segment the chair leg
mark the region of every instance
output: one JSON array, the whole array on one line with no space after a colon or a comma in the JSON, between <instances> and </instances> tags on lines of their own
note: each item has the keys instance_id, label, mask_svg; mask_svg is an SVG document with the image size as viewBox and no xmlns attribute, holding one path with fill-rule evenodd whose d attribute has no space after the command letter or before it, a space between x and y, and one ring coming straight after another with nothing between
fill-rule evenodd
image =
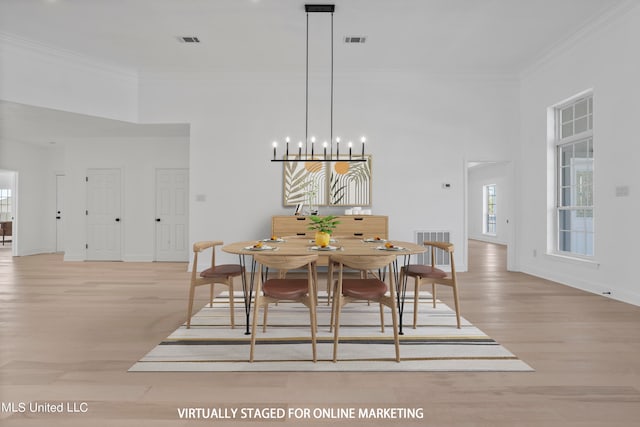
<instances>
[{"instance_id":1,"label":"chair leg","mask_svg":"<svg viewBox=\"0 0 640 427\"><path fill-rule=\"evenodd\" d=\"M334 319L334 334L333 357L333 362L336 363L337 361L337 353L339 338L339 327L340 321L341 303L342 295L339 295L339 293L334 293L335 318Z\"/></svg>"},{"instance_id":2,"label":"chair leg","mask_svg":"<svg viewBox=\"0 0 640 427\"><path fill-rule=\"evenodd\" d=\"M188 305L187 320L187 329L190 329L193 306L194 298L195 287L194 286L190 286L189 295Z\"/></svg>"},{"instance_id":3,"label":"chair leg","mask_svg":"<svg viewBox=\"0 0 640 427\"><path fill-rule=\"evenodd\" d=\"M414 289L414 302L413 323L413 329L417 329L417 318L418 314L419 298L420 280L418 277L414 277L415 282Z\"/></svg>"},{"instance_id":4,"label":"chair leg","mask_svg":"<svg viewBox=\"0 0 640 427\"><path fill-rule=\"evenodd\" d=\"M329 261L328 263L327 278L327 305L331 305L331 298L333 285L332 280L333 282L333 263Z\"/></svg>"},{"instance_id":5,"label":"chair leg","mask_svg":"<svg viewBox=\"0 0 640 427\"><path fill-rule=\"evenodd\" d=\"M317 326L316 303L311 295L309 303L310 317L311 334L312 348L313 362L316 363L317 361L316 337Z\"/></svg>"},{"instance_id":6,"label":"chair leg","mask_svg":"<svg viewBox=\"0 0 640 427\"><path fill-rule=\"evenodd\" d=\"M264 306L263 317L263 332L266 332L267 325L268 309L268 304L267 302ZM277 301L276 304L277 306Z\"/></svg>"},{"instance_id":7,"label":"chair leg","mask_svg":"<svg viewBox=\"0 0 640 427\"><path fill-rule=\"evenodd\" d=\"M227 278L228 282L229 293L230 315L230 320L231 328L234 329L235 327L235 317L234 296L233 279L234 278L231 277Z\"/></svg>"},{"instance_id":8,"label":"chair leg","mask_svg":"<svg viewBox=\"0 0 640 427\"><path fill-rule=\"evenodd\" d=\"M209 307L211 308L213 307L213 303L214 293L215 283L211 283L210 286L210 300Z\"/></svg>"},{"instance_id":9,"label":"chair leg","mask_svg":"<svg viewBox=\"0 0 640 427\"><path fill-rule=\"evenodd\" d=\"M436 291L436 284L434 283L432 283L432 300L433 308L436 308L436 298L437 300Z\"/></svg>"},{"instance_id":10,"label":"chair leg","mask_svg":"<svg viewBox=\"0 0 640 427\"><path fill-rule=\"evenodd\" d=\"M459 302L457 286L455 285L454 284L453 289L454 299L456 315L457 324L457 328L461 330L460 311Z\"/></svg>"},{"instance_id":11,"label":"chair leg","mask_svg":"<svg viewBox=\"0 0 640 427\"><path fill-rule=\"evenodd\" d=\"M380 318L381 328L381 332L384 333L385 331L384 319L384 315L383 304L379 302Z\"/></svg>"},{"instance_id":12,"label":"chair leg","mask_svg":"<svg viewBox=\"0 0 640 427\"><path fill-rule=\"evenodd\" d=\"M398 321L398 317L397 310L394 303L391 307L392 315L392 319L394 338L395 351L396 359L395 357L396 362L400 362L400 353L399 342Z\"/></svg>"},{"instance_id":13,"label":"chair leg","mask_svg":"<svg viewBox=\"0 0 640 427\"><path fill-rule=\"evenodd\" d=\"M257 317L261 302L259 296L256 296L254 303L254 308L252 320L251 337L250 351L249 362L254 362L254 353L255 343L256 337L255 337L257 326Z\"/></svg>"},{"instance_id":14,"label":"chair leg","mask_svg":"<svg viewBox=\"0 0 640 427\"><path fill-rule=\"evenodd\" d=\"M335 318L336 303L337 291L337 281L333 286L333 297L331 309L330 326L329 332L332 332L333 330Z\"/></svg>"}]
</instances>

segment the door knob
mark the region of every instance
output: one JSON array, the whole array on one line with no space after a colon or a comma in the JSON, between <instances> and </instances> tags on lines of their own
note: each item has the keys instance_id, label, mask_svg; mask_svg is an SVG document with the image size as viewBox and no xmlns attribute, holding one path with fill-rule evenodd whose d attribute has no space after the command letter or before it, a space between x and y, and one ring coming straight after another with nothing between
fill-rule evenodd
<instances>
[{"instance_id":1,"label":"door knob","mask_svg":"<svg viewBox=\"0 0 640 427\"><path fill-rule=\"evenodd\" d=\"M160 218L156 218L156 222L160 222Z\"/></svg>"},{"instance_id":2,"label":"door knob","mask_svg":"<svg viewBox=\"0 0 640 427\"><path fill-rule=\"evenodd\" d=\"M116 218L115 220L116 222L120 222L120 218Z\"/></svg>"}]
</instances>

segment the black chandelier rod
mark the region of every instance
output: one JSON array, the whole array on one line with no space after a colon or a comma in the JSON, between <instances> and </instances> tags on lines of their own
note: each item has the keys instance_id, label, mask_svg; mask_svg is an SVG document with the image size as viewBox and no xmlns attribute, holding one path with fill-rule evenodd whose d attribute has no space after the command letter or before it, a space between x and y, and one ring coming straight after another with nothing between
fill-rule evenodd
<instances>
[{"instance_id":1,"label":"black chandelier rod","mask_svg":"<svg viewBox=\"0 0 640 427\"><path fill-rule=\"evenodd\" d=\"M309 12L307 9L306 18L306 77L305 100L305 157L308 152L308 132L309 110L309 48Z\"/></svg>"},{"instance_id":2,"label":"black chandelier rod","mask_svg":"<svg viewBox=\"0 0 640 427\"><path fill-rule=\"evenodd\" d=\"M270 161L275 162L306 162L310 161L317 162L363 162L367 161L364 154L364 141L362 147L362 156L354 158L351 153L351 146L349 149L349 158L341 159L339 156L339 150L338 145L336 151L336 159L333 158L333 139L334 97L334 17L335 5L331 4L305 4L306 18L306 48L305 81L305 148L304 157L303 159L299 148L299 158L289 159L288 141L285 159L276 159L276 147L274 142L274 158ZM319 13L331 13L331 45L330 78L330 149L329 158L326 157L326 147L324 158L318 159L314 158L313 145L312 148L311 158L309 158L308 151L309 99L309 13Z\"/></svg>"}]
</instances>

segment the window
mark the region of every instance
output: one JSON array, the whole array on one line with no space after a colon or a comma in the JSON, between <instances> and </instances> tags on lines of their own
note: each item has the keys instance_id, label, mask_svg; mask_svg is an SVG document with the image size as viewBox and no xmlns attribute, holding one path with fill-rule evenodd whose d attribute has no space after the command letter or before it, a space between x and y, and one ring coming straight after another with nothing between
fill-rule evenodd
<instances>
[{"instance_id":1,"label":"window","mask_svg":"<svg viewBox=\"0 0 640 427\"><path fill-rule=\"evenodd\" d=\"M0 188L0 221L10 221L12 217L12 202L11 189L4 189Z\"/></svg>"},{"instance_id":2,"label":"window","mask_svg":"<svg viewBox=\"0 0 640 427\"><path fill-rule=\"evenodd\" d=\"M593 222L594 212L593 189L593 98L591 94L574 99L567 103L555 108L555 137L556 185L556 224L557 228L556 239L556 250L561 253L582 256L594 256L594 229Z\"/></svg>"},{"instance_id":3,"label":"window","mask_svg":"<svg viewBox=\"0 0 640 427\"><path fill-rule=\"evenodd\" d=\"M490 235L496 235L496 185L494 184L483 186L483 198L484 202L483 217L483 233Z\"/></svg>"}]
</instances>

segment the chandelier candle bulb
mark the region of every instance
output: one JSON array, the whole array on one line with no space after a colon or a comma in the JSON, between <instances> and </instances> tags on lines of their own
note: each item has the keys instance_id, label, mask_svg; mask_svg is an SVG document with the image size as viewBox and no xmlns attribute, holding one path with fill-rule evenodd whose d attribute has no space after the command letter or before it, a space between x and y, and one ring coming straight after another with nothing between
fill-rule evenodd
<instances>
[{"instance_id":1,"label":"chandelier candle bulb","mask_svg":"<svg viewBox=\"0 0 640 427\"><path fill-rule=\"evenodd\" d=\"M301 158L302 148L302 143L301 140L298 144L299 152L299 158Z\"/></svg>"},{"instance_id":2,"label":"chandelier candle bulb","mask_svg":"<svg viewBox=\"0 0 640 427\"><path fill-rule=\"evenodd\" d=\"M275 161L276 158L276 152L277 146L277 142L274 141L273 144L273 157Z\"/></svg>"},{"instance_id":3,"label":"chandelier candle bulb","mask_svg":"<svg viewBox=\"0 0 640 427\"><path fill-rule=\"evenodd\" d=\"M326 161L327 155L327 145L328 145L326 141L324 143L323 141L324 154L324 158Z\"/></svg>"},{"instance_id":4,"label":"chandelier candle bulb","mask_svg":"<svg viewBox=\"0 0 640 427\"><path fill-rule=\"evenodd\" d=\"M351 161L352 155L352 142L350 141L348 142L349 152L349 158Z\"/></svg>"}]
</instances>

